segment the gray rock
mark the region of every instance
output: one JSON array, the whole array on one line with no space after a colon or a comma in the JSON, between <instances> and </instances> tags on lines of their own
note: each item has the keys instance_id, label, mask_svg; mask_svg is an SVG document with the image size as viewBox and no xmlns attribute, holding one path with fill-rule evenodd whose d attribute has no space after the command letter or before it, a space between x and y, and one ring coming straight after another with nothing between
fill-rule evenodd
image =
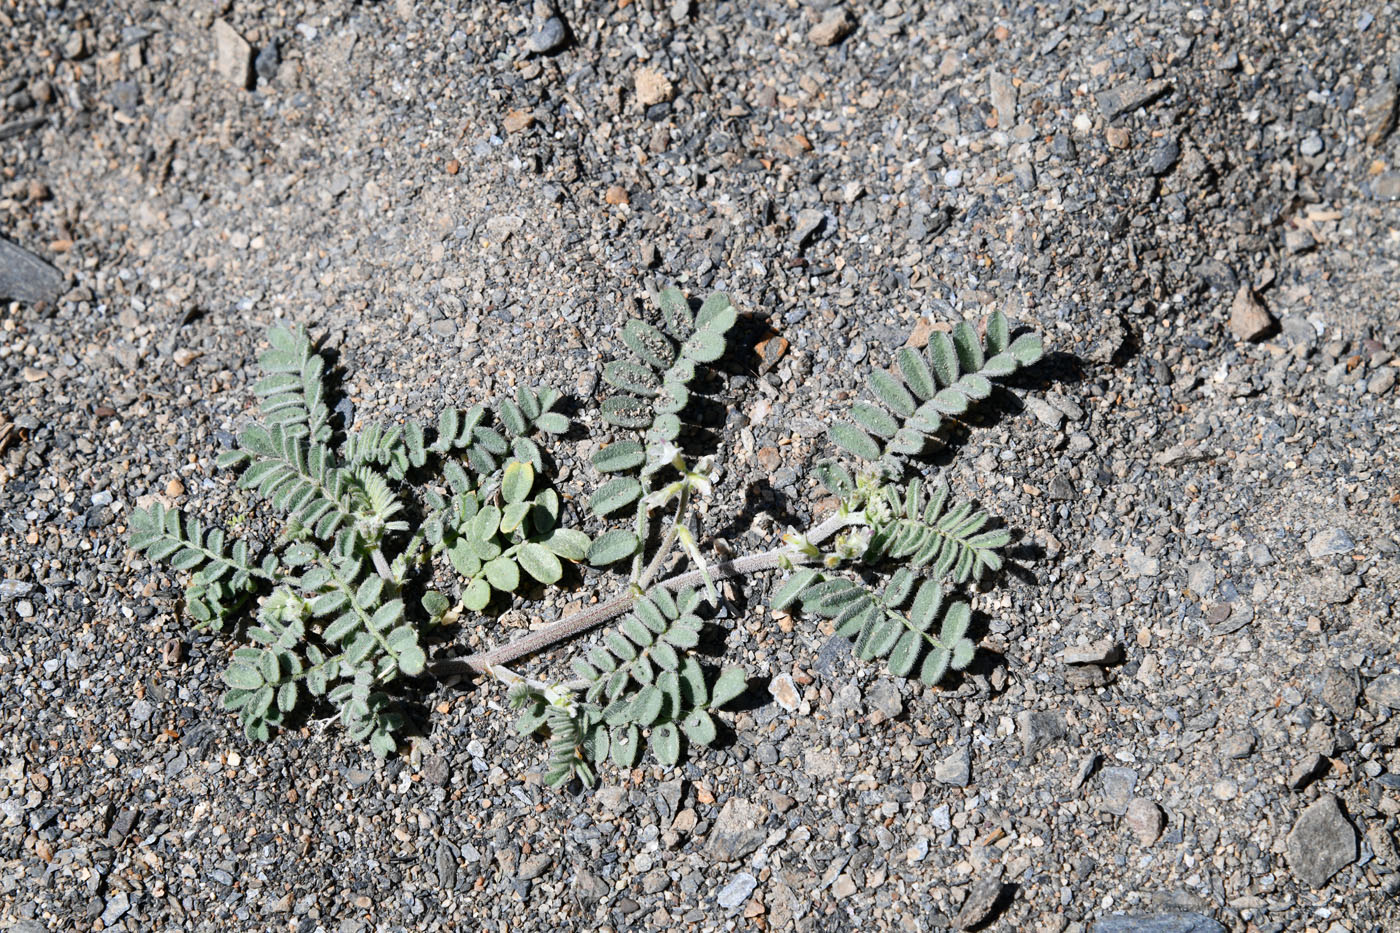
<instances>
[{"instance_id":1,"label":"gray rock","mask_svg":"<svg viewBox=\"0 0 1400 933\"><path fill-rule=\"evenodd\" d=\"M1077 645L1063 650L1061 657L1064 663L1071 665L1093 664L1102 665L1110 665L1118 663L1123 657L1122 648L1115 639L1108 638L1086 645Z\"/></svg>"},{"instance_id":2,"label":"gray rock","mask_svg":"<svg viewBox=\"0 0 1400 933\"><path fill-rule=\"evenodd\" d=\"M792 239L799 246L805 246L814 237L825 222L825 215L823 211L816 209L809 208L800 211L794 221Z\"/></svg>"},{"instance_id":3,"label":"gray rock","mask_svg":"<svg viewBox=\"0 0 1400 933\"><path fill-rule=\"evenodd\" d=\"M1400 172L1391 171L1381 174L1371 181L1372 196L1377 200L1388 201L1395 200L1400 197Z\"/></svg>"},{"instance_id":4,"label":"gray rock","mask_svg":"<svg viewBox=\"0 0 1400 933\"><path fill-rule=\"evenodd\" d=\"M424 756L422 764L422 772L423 778L433 785L439 787L445 787L450 782L451 774L451 766L443 756L437 755Z\"/></svg>"},{"instance_id":5,"label":"gray rock","mask_svg":"<svg viewBox=\"0 0 1400 933\"><path fill-rule=\"evenodd\" d=\"M1037 396L1028 396L1022 399L1026 407L1040 422L1053 429L1058 429L1064 419L1064 414L1056 408Z\"/></svg>"},{"instance_id":6,"label":"gray rock","mask_svg":"<svg viewBox=\"0 0 1400 933\"><path fill-rule=\"evenodd\" d=\"M877 714L880 720L897 718L903 711L904 705L898 686L890 680L880 680L871 686L867 693L866 698L873 713Z\"/></svg>"},{"instance_id":7,"label":"gray rock","mask_svg":"<svg viewBox=\"0 0 1400 933\"><path fill-rule=\"evenodd\" d=\"M107 898L101 915L101 919L105 927L109 928L130 910L130 900L127 892L117 892Z\"/></svg>"},{"instance_id":8,"label":"gray rock","mask_svg":"<svg viewBox=\"0 0 1400 933\"><path fill-rule=\"evenodd\" d=\"M63 276L56 268L33 254L0 237L0 300L12 300L29 303L43 303L51 305L57 302L63 283Z\"/></svg>"},{"instance_id":9,"label":"gray rock","mask_svg":"<svg viewBox=\"0 0 1400 933\"><path fill-rule=\"evenodd\" d=\"M443 839L438 841L434 857L439 890L450 891L456 886L458 876L457 859L457 853L449 841Z\"/></svg>"},{"instance_id":10,"label":"gray rock","mask_svg":"<svg viewBox=\"0 0 1400 933\"><path fill-rule=\"evenodd\" d=\"M1400 710L1400 673L1390 673L1380 676L1371 681L1365 688L1365 695L1369 705L1379 707L1387 707L1393 710Z\"/></svg>"},{"instance_id":11,"label":"gray rock","mask_svg":"<svg viewBox=\"0 0 1400 933\"><path fill-rule=\"evenodd\" d=\"M727 910L736 910L744 904L757 886L757 878L749 872L740 872L718 892L717 900L720 906Z\"/></svg>"},{"instance_id":12,"label":"gray rock","mask_svg":"<svg viewBox=\"0 0 1400 933\"><path fill-rule=\"evenodd\" d=\"M790 713L798 710L801 702L801 696L794 681L790 674L785 672L772 679L769 685L770 694L781 708Z\"/></svg>"},{"instance_id":13,"label":"gray rock","mask_svg":"<svg viewBox=\"0 0 1400 933\"><path fill-rule=\"evenodd\" d=\"M1295 791L1303 789L1327 770L1327 759L1321 754L1315 753L1308 756L1291 770L1288 780L1288 786Z\"/></svg>"},{"instance_id":14,"label":"gray rock","mask_svg":"<svg viewBox=\"0 0 1400 933\"><path fill-rule=\"evenodd\" d=\"M1304 156L1310 158L1319 154L1324 150L1324 143L1321 137L1316 134L1310 134L1301 141L1299 148L1300 153Z\"/></svg>"},{"instance_id":15,"label":"gray rock","mask_svg":"<svg viewBox=\"0 0 1400 933\"><path fill-rule=\"evenodd\" d=\"M1027 711L1020 712L1017 716L1017 730L1022 742L1025 757L1030 760L1034 760L1038 754L1053 743L1064 738L1067 732L1067 723L1063 712L1057 710L1045 711Z\"/></svg>"},{"instance_id":16,"label":"gray rock","mask_svg":"<svg viewBox=\"0 0 1400 933\"><path fill-rule=\"evenodd\" d=\"M996 112L999 129L1008 130L1015 124L1018 92L1011 79L1001 71L992 71L989 76L989 88L992 106Z\"/></svg>"},{"instance_id":17,"label":"gray rock","mask_svg":"<svg viewBox=\"0 0 1400 933\"><path fill-rule=\"evenodd\" d=\"M1379 146L1396 126L1397 98L1397 86L1390 81L1385 81L1362 102L1362 109L1366 132L1367 143L1372 146Z\"/></svg>"},{"instance_id":18,"label":"gray rock","mask_svg":"<svg viewBox=\"0 0 1400 933\"><path fill-rule=\"evenodd\" d=\"M107 833L107 839L108 845L117 846L131 833L139 817L139 811L132 809L127 809L121 811L114 819Z\"/></svg>"},{"instance_id":19,"label":"gray rock","mask_svg":"<svg viewBox=\"0 0 1400 933\"><path fill-rule=\"evenodd\" d=\"M989 921L997 907L1004 888L1000 875L1001 869L998 865L993 874L974 882L968 895L964 901L954 922L960 930L969 930L981 926Z\"/></svg>"},{"instance_id":20,"label":"gray rock","mask_svg":"<svg viewBox=\"0 0 1400 933\"><path fill-rule=\"evenodd\" d=\"M715 861L728 862L740 859L757 849L767 837L763 825L765 814L758 806L739 798L731 798L723 807L710 832L707 844L707 852Z\"/></svg>"},{"instance_id":21,"label":"gray rock","mask_svg":"<svg viewBox=\"0 0 1400 933\"><path fill-rule=\"evenodd\" d=\"M253 58L251 45L225 19L217 19L212 27L216 54L215 67L219 74L233 86L242 89L251 88L253 76Z\"/></svg>"},{"instance_id":22,"label":"gray rock","mask_svg":"<svg viewBox=\"0 0 1400 933\"><path fill-rule=\"evenodd\" d=\"M1123 767L1109 767L1103 769L1100 776L1101 809L1113 814L1121 816L1125 814L1135 791L1138 775L1134 769Z\"/></svg>"},{"instance_id":23,"label":"gray rock","mask_svg":"<svg viewBox=\"0 0 1400 933\"><path fill-rule=\"evenodd\" d=\"M1369 378L1366 387L1367 392L1374 396L1381 396L1394 387L1397 378L1395 366L1384 366Z\"/></svg>"},{"instance_id":24,"label":"gray rock","mask_svg":"<svg viewBox=\"0 0 1400 933\"><path fill-rule=\"evenodd\" d=\"M1342 527L1332 527L1319 532L1308 542L1307 550L1312 559L1320 559L1333 555L1351 553L1355 548L1355 544L1350 534Z\"/></svg>"},{"instance_id":25,"label":"gray rock","mask_svg":"<svg viewBox=\"0 0 1400 933\"><path fill-rule=\"evenodd\" d=\"M1286 838L1287 861L1294 874L1302 881L1314 889L1322 887L1334 875L1358 857L1357 831L1343 812L1336 796L1326 795L1315 802L1301 814Z\"/></svg>"},{"instance_id":26,"label":"gray rock","mask_svg":"<svg viewBox=\"0 0 1400 933\"><path fill-rule=\"evenodd\" d=\"M520 863L517 875L518 880L529 881L536 879L546 871L552 863L553 857L549 854L538 854L529 857Z\"/></svg>"},{"instance_id":27,"label":"gray rock","mask_svg":"<svg viewBox=\"0 0 1400 933\"><path fill-rule=\"evenodd\" d=\"M275 79L281 63L279 42L273 38L258 53L254 62L254 68L258 77L264 81L271 81Z\"/></svg>"},{"instance_id":28,"label":"gray rock","mask_svg":"<svg viewBox=\"0 0 1400 933\"><path fill-rule=\"evenodd\" d=\"M1274 326L1274 318L1255 295L1251 286L1247 282L1239 287L1232 302L1228 325L1231 332L1237 339L1247 341L1257 341L1266 336Z\"/></svg>"},{"instance_id":29,"label":"gray rock","mask_svg":"<svg viewBox=\"0 0 1400 933\"><path fill-rule=\"evenodd\" d=\"M1203 597L1209 594L1214 588L1216 581L1216 574L1213 566L1204 562L1198 562L1191 565L1187 570L1187 588L1198 597Z\"/></svg>"},{"instance_id":30,"label":"gray rock","mask_svg":"<svg viewBox=\"0 0 1400 933\"><path fill-rule=\"evenodd\" d=\"M1210 917L1196 913L1162 913L1164 914L1129 916L1110 916L1096 919L1090 929L1090 933L1227 933L1226 928Z\"/></svg>"},{"instance_id":31,"label":"gray rock","mask_svg":"<svg viewBox=\"0 0 1400 933\"><path fill-rule=\"evenodd\" d=\"M584 906L592 906L603 900L610 891L610 886L606 881L585 868L579 867L574 872L573 892L576 899Z\"/></svg>"},{"instance_id":32,"label":"gray rock","mask_svg":"<svg viewBox=\"0 0 1400 933\"><path fill-rule=\"evenodd\" d=\"M934 774L935 780L942 784L960 787L966 787L970 782L971 755L969 747L964 746L943 759L936 764Z\"/></svg>"},{"instance_id":33,"label":"gray rock","mask_svg":"<svg viewBox=\"0 0 1400 933\"><path fill-rule=\"evenodd\" d=\"M1318 691L1319 698L1343 721L1349 720L1356 713L1359 689L1356 673L1332 666L1325 670L1321 676Z\"/></svg>"},{"instance_id":34,"label":"gray rock","mask_svg":"<svg viewBox=\"0 0 1400 933\"><path fill-rule=\"evenodd\" d=\"M563 20L557 14L543 19L531 32L526 41L527 50L534 54L550 54L563 48L568 38L567 28Z\"/></svg>"},{"instance_id":35,"label":"gray rock","mask_svg":"<svg viewBox=\"0 0 1400 933\"><path fill-rule=\"evenodd\" d=\"M1152 151L1148 160L1146 168L1149 173L1155 176L1160 176L1169 172L1180 156L1180 145L1176 137L1166 137Z\"/></svg>"},{"instance_id":36,"label":"gray rock","mask_svg":"<svg viewBox=\"0 0 1400 933\"><path fill-rule=\"evenodd\" d=\"M1124 561L1129 571L1137 576L1148 577L1156 577L1160 572L1160 561L1154 557L1148 557L1142 549L1134 545L1126 548L1123 553Z\"/></svg>"},{"instance_id":37,"label":"gray rock","mask_svg":"<svg viewBox=\"0 0 1400 933\"><path fill-rule=\"evenodd\" d=\"M856 27L856 22L845 7L836 7L827 11L819 22L808 33L809 40L815 45L822 47L832 46L848 36Z\"/></svg>"},{"instance_id":38,"label":"gray rock","mask_svg":"<svg viewBox=\"0 0 1400 933\"><path fill-rule=\"evenodd\" d=\"M1165 825L1165 817L1160 807L1153 801L1144 797L1135 797L1128 804L1125 815L1124 823L1135 835L1142 847L1149 847L1159 838Z\"/></svg>"},{"instance_id":39,"label":"gray rock","mask_svg":"<svg viewBox=\"0 0 1400 933\"><path fill-rule=\"evenodd\" d=\"M1096 100L1105 118L1111 120L1121 115L1135 110L1152 102L1169 90L1170 86L1166 81L1155 80L1143 82L1129 82L1098 93Z\"/></svg>"},{"instance_id":40,"label":"gray rock","mask_svg":"<svg viewBox=\"0 0 1400 933\"><path fill-rule=\"evenodd\" d=\"M1297 255L1307 252L1316 246L1316 241L1310 232L1303 229L1291 229L1285 231L1284 237L1285 249L1291 255Z\"/></svg>"}]
</instances>

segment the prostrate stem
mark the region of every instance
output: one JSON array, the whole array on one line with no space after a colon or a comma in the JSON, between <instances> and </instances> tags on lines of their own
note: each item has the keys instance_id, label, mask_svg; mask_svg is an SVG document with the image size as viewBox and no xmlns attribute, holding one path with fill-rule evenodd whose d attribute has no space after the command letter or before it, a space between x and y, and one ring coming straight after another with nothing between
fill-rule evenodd
<instances>
[{"instance_id":1,"label":"prostrate stem","mask_svg":"<svg viewBox=\"0 0 1400 933\"><path fill-rule=\"evenodd\" d=\"M448 659L429 665L429 672L439 678L469 673L481 672L535 653L588 631L628 611L635 602L636 594L630 590L607 601L580 611L549 626L521 637L503 646L463 658ZM712 579L724 579L777 569L786 563L799 564L811 559L807 554L786 544L770 550L729 560L710 566L708 572ZM818 545L846 527L864 523L863 514L836 514L817 526L807 537L809 544ZM694 570L660 581L657 585L674 592L704 582L706 570Z\"/></svg>"}]
</instances>

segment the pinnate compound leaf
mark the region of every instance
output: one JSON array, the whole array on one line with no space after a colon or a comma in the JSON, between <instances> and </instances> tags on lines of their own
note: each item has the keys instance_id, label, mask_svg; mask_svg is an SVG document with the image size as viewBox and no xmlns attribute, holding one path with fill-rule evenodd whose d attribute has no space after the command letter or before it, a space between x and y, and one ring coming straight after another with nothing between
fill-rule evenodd
<instances>
[{"instance_id":1,"label":"pinnate compound leaf","mask_svg":"<svg viewBox=\"0 0 1400 933\"><path fill-rule=\"evenodd\" d=\"M785 610L799 599L803 591L807 589L821 578L821 572L811 569L799 569L792 574L779 588L774 594L770 603L771 607L776 610Z\"/></svg>"}]
</instances>

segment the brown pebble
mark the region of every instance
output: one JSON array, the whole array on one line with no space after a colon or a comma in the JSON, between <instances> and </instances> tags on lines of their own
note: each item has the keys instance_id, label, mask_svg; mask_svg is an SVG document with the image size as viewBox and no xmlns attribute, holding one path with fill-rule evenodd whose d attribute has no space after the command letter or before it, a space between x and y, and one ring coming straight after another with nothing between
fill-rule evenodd
<instances>
[{"instance_id":1,"label":"brown pebble","mask_svg":"<svg viewBox=\"0 0 1400 933\"><path fill-rule=\"evenodd\" d=\"M1274 322L1266 308L1258 301L1249 285L1245 284L1240 286L1231 305L1231 314L1228 325L1231 332L1238 340L1256 341L1264 337L1273 326Z\"/></svg>"},{"instance_id":2,"label":"brown pebble","mask_svg":"<svg viewBox=\"0 0 1400 933\"><path fill-rule=\"evenodd\" d=\"M1131 139L1129 131L1125 128L1119 127L1110 127L1105 130L1105 137L1109 146L1116 149L1126 149L1130 144Z\"/></svg>"},{"instance_id":3,"label":"brown pebble","mask_svg":"<svg viewBox=\"0 0 1400 933\"><path fill-rule=\"evenodd\" d=\"M173 478L167 484L165 491L166 495L172 498L179 497L185 493L185 487L179 478Z\"/></svg>"},{"instance_id":4,"label":"brown pebble","mask_svg":"<svg viewBox=\"0 0 1400 933\"><path fill-rule=\"evenodd\" d=\"M604 197L606 202L611 205L621 205L628 204L630 199L626 190L622 187L618 185L613 185L608 188Z\"/></svg>"},{"instance_id":5,"label":"brown pebble","mask_svg":"<svg viewBox=\"0 0 1400 933\"><path fill-rule=\"evenodd\" d=\"M460 169L460 162L455 159L447 161L445 168L449 175L457 175Z\"/></svg>"},{"instance_id":6,"label":"brown pebble","mask_svg":"<svg viewBox=\"0 0 1400 933\"><path fill-rule=\"evenodd\" d=\"M506 116L504 120L505 129L510 133L517 133L528 129L534 125L535 119L533 112L513 108Z\"/></svg>"},{"instance_id":7,"label":"brown pebble","mask_svg":"<svg viewBox=\"0 0 1400 933\"><path fill-rule=\"evenodd\" d=\"M673 85L665 75L655 69L643 67L637 70L634 79L637 99L644 107L648 107L671 100L674 93Z\"/></svg>"},{"instance_id":8,"label":"brown pebble","mask_svg":"<svg viewBox=\"0 0 1400 933\"><path fill-rule=\"evenodd\" d=\"M45 183L36 179L33 179L28 182L27 191L28 200L35 202L46 201L51 195L49 188Z\"/></svg>"}]
</instances>

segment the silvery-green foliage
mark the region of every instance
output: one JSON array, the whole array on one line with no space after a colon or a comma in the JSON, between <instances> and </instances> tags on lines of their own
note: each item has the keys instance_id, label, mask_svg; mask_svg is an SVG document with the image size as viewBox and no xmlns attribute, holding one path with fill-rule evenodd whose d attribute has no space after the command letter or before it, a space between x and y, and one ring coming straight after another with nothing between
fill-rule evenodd
<instances>
[{"instance_id":1,"label":"silvery-green foliage","mask_svg":"<svg viewBox=\"0 0 1400 933\"><path fill-rule=\"evenodd\" d=\"M130 545L151 559L191 575L184 605L197 624L222 632L256 596L261 598L244 646L235 649L225 675L224 707L237 712L249 739L264 740L309 702L331 703L352 739L367 741L377 756L390 752L404 723L389 694L394 681L423 673L427 659L409 606L421 605L431 622L458 610L482 611L496 592L515 592L526 578L553 584L563 576L563 561L582 561L591 543L585 533L560 526L561 501L546 476L547 461L535 437L568 431L569 420L553 410L558 392L522 386L492 412L483 405L443 411L433 432L414 422L386 427L375 423L353 432L336 451L324 391L325 364L302 329L275 327L269 333L271 348L259 359L265 376L254 386L263 419L240 433L238 447L219 456L220 467L241 469L238 486L254 491L287 519L285 533L258 559L246 541L227 542L225 533L159 504L132 514ZM416 568L439 557L460 576L455 596L424 588ZM424 487L415 503L416 529L411 535L402 494L437 475L450 493Z\"/></svg>"},{"instance_id":2,"label":"silvery-green foliage","mask_svg":"<svg viewBox=\"0 0 1400 933\"><path fill-rule=\"evenodd\" d=\"M711 295L695 309L676 288L656 293L661 325L633 319L620 332L630 357L607 363L603 379L617 391L600 406L604 421L637 437L610 440L592 458L604 480L589 499L589 511L606 526L596 539L567 526L541 439L570 430L553 390L520 386L510 400L442 411L434 427L374 423L350 430L339 446L324 398L325 364L301 329L273 328L256 387L264 419L246 428L218 464L242 469L237 483L286 515L285 532L264 550L158 504L132 514L131 547L190 576L184 604L198 625L223 632L258 605L225 674L225 706L237 713L249 738L265 739L313 702L331 705L351 736L387 755L405 724L391 697L395 682L428 669L419 627L485 610L497 594L561 582L569 561L606 565L632 557L631 577L621 593L512 642L433 670L484 672L507 683L520 732L542 735L548 745L547 784L595 783L601 766L633 767L646 750L663 767L678 764L687 746L712 744L717 734L716 713L746 690L741 667L714 672L697 657L704 603L717 601L714 578L789 568L793 572L772 596L772 607L830 620L836 632L853 640L856 656L932 686L973 660L971 587L999 571L1010 533L973 502L959 497L920 463L944 427L993 394L993 383L1040 359L1043 345L1034 333L1013 339L1001 313L987 319L982 340L969 322L933 335L926 350L900 349L894 370L871 373L869 392L829 434L838 449L864 462L823 461L814 472L841 503L834 515L766 552L710 562L686 510L691 498L709 496L716 476L710 457L690 461L679 443L699 368L722 357L737 312L724 294ZM562 684L522 677L504 665L616 618L573 663L574 680ZM690 569L660 580L678 547ZM630 526L605 528L619 517L631 517ZM434 575L451 583L430 590Z\"/></svg>"},{"instance_id":3,"label":"silvery-green foliage","mask_svg":"<svg viewBox=\"0 0 1400 933\"><path fill-rule=\"evenodd\" d=\"M654 296L663 316L661 328L635 318L626 321L620 336L632 358L613 360L604 367L603 380L619 392L602 403L602 417L612 426L638 432L638 438L615 441L602 448L591 460L599 472L613 475L590 498L590 511L602 519L630 510L637 520L645 506L640 502L651 488L654 475L668 467L671 459L664 453L680 436L698 367L717 361L725 351L727 334L737 320L737 311L725 293L712 293L693 314L687 298L675 287L663 289ZM597 565L609 564L635 555L643 544L636 530L639 520L630 528L615 528L601 535L593 544L588 560Z\"/></svg>"},{"instance_id":4,"label":"silvery-green foliage","mask_svg":"<svg viewBox=\"0 0 1400 933\"><path fill-rule=\"evenodd\" d=\"M850 410L854 423L833 424L830 434L837 446L867 462L923 455L947 418L959 416L990 395L993 379L1003 378L1040 359L1043 351L1040 335L1031 333L1010 341L1008 321L1000 310L989 317L983 342L969 322L959 322L950 333L934 331L924 352L906 346L897 352L898 374L876 368L867 383L874 400L856 402Z\"/></svg>"},{"instance_id":5,"label":"silvery-green foliage","mask_svg":"<svg viewBox=\"0 0 1400 933\"><path fill-rule=\"evenodd\" d=\"M773 597L774 608L797 608L834 620L837 633L852 638L862 660L885 658L892 674L917 677L930 686L971 662L975 649L967 634L972 612L967 601L944 599L945 587L962 587L1002 568L1000 551L1011 539L1006 528L989 528L993 517L970 501L956 499L946 482L927 483L916 471L914 461L930 450L947 419L960 417L992 394L993 382L1039 360L1044 352L1040 335L1030 333L1011 340L1008 319L998 310L987 319L981 342L971 322L959 322L949 332L933 332L925 352L905 346L897 352L897 373L876 368L867 380L871 398L852 404L852 421L832 424L829 435L838 448L870 464L857 476L836 460L820 462L815 471L823 485L842 500L842 508L860 515L859 531L846 536L825 562L830 569L848 561L864 572L889 572L885 587L875 590L859 579L812 569L798 569Z\"/></svg>"},{"instance_id":6,"label":"silvery-green foliage","mask_svg":"<svg viewBox=\"0 0 1400 933\"><path fill-rule=\"evenodd\" d=\"M718 734L712 713L740 696L748 681L741 668L729 668L715 676L708 673L691 651L700 642L700 592L690 587L675 595L657 586L636 600L633 610L573 664L579 696L561 704L538 688L518 687L511 694L512 707L522 710L516 724L523 735L547 728L551 757L544 780L553 786L575 777L591 786L599 765L608 760L621 769L635 766L645 743L658 763L670 767L678 763L685 743L709 745Z\"/></svg>"}]
</instances>

